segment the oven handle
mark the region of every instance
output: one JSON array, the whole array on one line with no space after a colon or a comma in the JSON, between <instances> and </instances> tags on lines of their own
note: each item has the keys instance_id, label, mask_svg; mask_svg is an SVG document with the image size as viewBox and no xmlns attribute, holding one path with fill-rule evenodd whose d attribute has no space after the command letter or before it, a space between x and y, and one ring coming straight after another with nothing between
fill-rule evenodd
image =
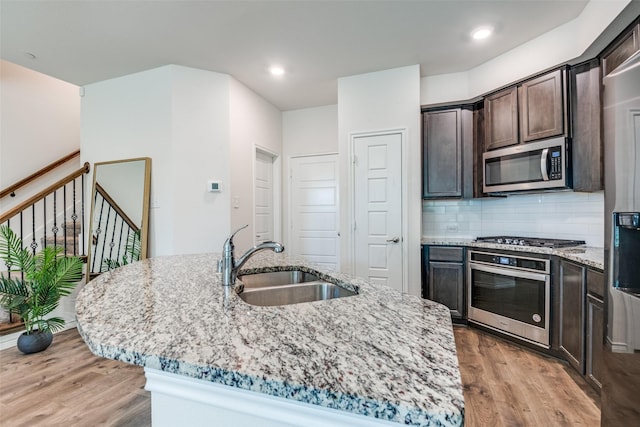
<instances>
[{"instance_id":1,"label":"oven handle","mask_svg":"<svg viewBox=\"0 0 640 427\"><path fill-rule=\"evenodd\" d=\"M536 273L502 267L497 267L478 264L471 262L469 265L471 270L477 270L500 275L512 277L523 278L538 281L546 282L550 279L548 274Z\"/></svg>"}]
</instances>

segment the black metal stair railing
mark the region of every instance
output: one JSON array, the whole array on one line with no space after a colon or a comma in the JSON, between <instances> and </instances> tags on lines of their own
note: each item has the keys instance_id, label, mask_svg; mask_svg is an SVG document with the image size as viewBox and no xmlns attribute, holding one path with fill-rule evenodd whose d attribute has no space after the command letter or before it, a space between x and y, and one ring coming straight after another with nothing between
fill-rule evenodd
<instances>
[{"instance_id":1,"label":"black metal stair railing","mask_svg":"<svg viewBox=\"0 0 640 427\"><path fill-rule=\"evenodd\" d=\"M93 202L94 210L91 257L89 264L91 275L96 275L121 265L140 260L140 251L138 250L140 239L140 229L101 185L96 182Z\"/></svg>"},{"instance_id":2,"label":"black metal stair railing","mask_svg":"<svg viewBox=\"0 0 640 427\"><path fill-rule=\"evenodd\" d=\"M86 259L85 192L85 176L90 170L90 163L86 163L79 169L41 191L0 216L0 225L5 225L11 228L21 239L24 245L32 250L34 254L46 246L57 246L63 248L64 256L77 256ZM16 323L16 319L9 313L9 324ZM8 270L7 266L1 265L0 271ZM10 271L5 274L11 275Z\"/></svg>"}]
</instances>

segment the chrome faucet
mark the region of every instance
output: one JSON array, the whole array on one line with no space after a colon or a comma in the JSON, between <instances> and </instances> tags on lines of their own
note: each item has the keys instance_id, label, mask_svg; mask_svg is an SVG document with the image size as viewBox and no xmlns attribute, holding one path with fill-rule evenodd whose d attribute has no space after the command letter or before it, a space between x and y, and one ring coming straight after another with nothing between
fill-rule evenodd
<instances>
[{"instance_id":1,"label":"chrome faucet","mask_svg":"<svg viewBox=\"0 0 640 427\"><path fill-rule=\"evenodd\" d=\"M280 253L284 251L284 246L279 243L270 241L259 244L250 249L237 260L235 260L233 238L237 232L249 226L248 224L241 227L232 233L224 243L222 257L218 262L218 272L222 273L222 286L233 286L235 283L238 270L242 267L247 260L259 251L266 249L270 249L277 253Z\"/></svg>"}]
</instances>

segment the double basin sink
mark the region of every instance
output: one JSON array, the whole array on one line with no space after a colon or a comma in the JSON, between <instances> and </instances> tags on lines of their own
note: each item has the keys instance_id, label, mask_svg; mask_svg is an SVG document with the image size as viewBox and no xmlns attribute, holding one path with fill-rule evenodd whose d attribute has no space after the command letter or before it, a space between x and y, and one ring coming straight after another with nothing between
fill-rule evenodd
<instances>
[{"instance_id":1,"label":"double basin sink","mask_svg":"<svg viewBox=\"0 0 640 427\"><path fill-rule=\"evenodd\" d=\"M236 285L236 291L241 299L249 304L259 306L277 306L332 299L356 295L358 293L321 279L315 274L299 270L292 270L240 275L238 276L241 286Z\"/></svg>"}]
</instances>

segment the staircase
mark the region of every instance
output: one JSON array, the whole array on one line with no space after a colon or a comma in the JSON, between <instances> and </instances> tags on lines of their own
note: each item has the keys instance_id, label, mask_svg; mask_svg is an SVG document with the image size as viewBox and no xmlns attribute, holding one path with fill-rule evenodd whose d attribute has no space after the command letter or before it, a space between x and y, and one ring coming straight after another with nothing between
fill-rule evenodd
<instances>
[{"instance_id":1,"label":"staircase","mask_svg":"<svg viewBox=\"0 0 640 427\"><path fill-rule=\"evenodd\" d=\"M41 243L43 247L56 246L64 248L64 256L78 256L82 258L84 255L79 255L81 246L80 238L81 232L81 224L77 221L67 221L60 227L54 227L50 230L53 234L41 238Z\"/></svg>"},{"instance_id":2,"label":"staircase","mask_svg":"<svg viewBox=\"0 0 640 427\"><path fill-rule=\"evenodd\" d=\"M65 256L78 256L86 261L85 210L85 176L90 171L88 163L70 173L68 162L79 157L79 150L56 161L12 185L0 191L0 224L10 227L23 243L24 247L36 253L45 247L55 246L62 247ZM6 344L3 340L12 332L21 330L22 322L18 317L0 308L0 347ZM0 261L0 272L7 270L6 265ZM73 307L65 309L73 313Z\"/></svg>"}]
</instances>

